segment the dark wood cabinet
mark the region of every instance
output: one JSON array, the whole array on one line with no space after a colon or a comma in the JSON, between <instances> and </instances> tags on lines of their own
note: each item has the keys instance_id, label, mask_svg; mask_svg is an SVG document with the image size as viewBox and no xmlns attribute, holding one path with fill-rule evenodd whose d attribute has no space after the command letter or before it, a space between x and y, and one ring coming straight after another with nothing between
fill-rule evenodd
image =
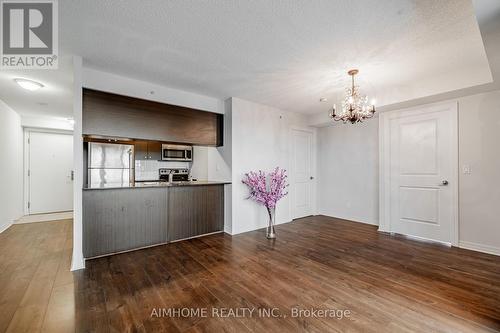
<instances>
[{"instance_id":1,"label":"dark wood cabinet","mask_svg":"<svg viewBox=\"0 0 500 333\"><path fill-rule=\"evenodd\" d=\"M136 141L134 144L135 160L161 160L161 151L162 145L160 142L146 141Z\"/></svg>"},{"instance_id":2,"label":"dark wood cabinet","mask_svg":"<svg viewBox=\"0 0 500 333\"><path fill-rule=\"evenodd\" d=\"M142 189L111 189L83 191L83 247L84 257L89 258L167 242L168 238L167 217L167 191L163 188L144 188Z\"/></svg>"},{"instance_id":3,"label":"dark wood cabinet","mask_svg":"<svg viewBox=\"0 0 500 333\"><path fill-rule=\"evenodd\" d=\"M139 248L197 236L224 230L224 185L219 185L209 185L139 188L107 189L83 190L83 250L85 259Z\"/></svg>"},{"instance_id":4,"label":"dark wood cabinet","mask_svg":"<svg viewBox=\"0 0 500 333\"><path fill-rule=\"evenodd\" d=\"M169 209L168 214L169 227L168 225L169 242L223 230L224 226L224 187L219 185L211 185L209 186L196 186L174 187L169 189L168 202Z\"/></svg>"},{"instance_id":5,"label":"dark wood cabinet","mask_svg":"<svg viewBox=\"0 0 500 333\"><path fill-rule=\"evenodd\" d=\"M161 160L162 156L161 155L162 144L159 142L148 142L148 155L150 159L155 160Z\"/></svg>"},{"instance_id":6,"label":"dark wood cabinet","mask_svg":"<svg viewBox=\"0 0 500 333\"><path fill-rule=\"evenodd\" d=\"M83 129L83 134L89 136L99 136L178 143L209 146L223 146L223 115L215 113L140 99L88 89L83 89L83 107L82 111Z\"/></svg>"},{"instance_id":7,"label":"dark wood cabinet","mask_svg":"<svg viewBox=\"0 0 500 333\"><path fill-rule=\"evenodd\" d=\"M148 150L148 142L146 141L136 141L134 144L134 150L135 160L145 160L149 159Z\"/></svg>"}]
</instances>

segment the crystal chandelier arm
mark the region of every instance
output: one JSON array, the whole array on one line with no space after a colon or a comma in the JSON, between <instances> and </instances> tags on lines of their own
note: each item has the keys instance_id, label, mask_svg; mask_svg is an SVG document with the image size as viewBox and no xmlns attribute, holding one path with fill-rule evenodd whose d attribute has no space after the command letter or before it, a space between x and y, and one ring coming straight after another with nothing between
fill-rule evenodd
<instances>
[{"instance_id":1,"label":"crystal chandelier arm","mask_svg":"<svg viewBox=\"0 0 500 333\"><path fill-rule=\"evenodd\" d=\"M355 88L354 81L354 75L356 74L353 74L351 75L352 81L351 96L355 97L354 96L354 86Z\"/></svg>"}]
</instances>

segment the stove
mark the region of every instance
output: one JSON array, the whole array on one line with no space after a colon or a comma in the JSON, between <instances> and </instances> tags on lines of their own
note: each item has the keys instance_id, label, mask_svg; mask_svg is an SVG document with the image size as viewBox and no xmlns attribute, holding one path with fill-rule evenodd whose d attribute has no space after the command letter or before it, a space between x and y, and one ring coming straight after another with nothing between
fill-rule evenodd
<instances>
[{"instance_id":1,"label":"stove","mask_svg":"<svg viewBox=\"0 0 500 333\"><path fill-rule=\"evenodd\" d=\"M160 168L159 171L159 180L161 181L176 182L182 182L189 181L189 169L184 169L180 168L178 169Z\"/></svg>"}]
</instances>

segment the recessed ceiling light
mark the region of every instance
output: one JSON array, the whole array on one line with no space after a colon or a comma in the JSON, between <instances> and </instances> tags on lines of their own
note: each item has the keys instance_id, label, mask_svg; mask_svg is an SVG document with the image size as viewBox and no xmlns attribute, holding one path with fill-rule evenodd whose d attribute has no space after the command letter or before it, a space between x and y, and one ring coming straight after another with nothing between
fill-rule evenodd
<instances>
[{"instance_id":1,"label":"recessed ceiling light","mask_svg":"<svg viewBox=\"0 0 500 333\"><path fill-rule=\"evenodd\" d=\"M35 91L43 87L44 87L44 85L38 82L26 79L18 78L14 79L14 80L18 85L27 90L34 91Z\"/></svg>"},{"instance_id":2,"label":"recessed ceiling light","mask_svg":"<svg viewBox=\"0 0 500 333\"><path fill-rule=\"evenodd\" d=\"M323 98L325 97L321 98L320 97L320 102L326 102L327 100L327 98Z\"/></svg>"}]
</instances>

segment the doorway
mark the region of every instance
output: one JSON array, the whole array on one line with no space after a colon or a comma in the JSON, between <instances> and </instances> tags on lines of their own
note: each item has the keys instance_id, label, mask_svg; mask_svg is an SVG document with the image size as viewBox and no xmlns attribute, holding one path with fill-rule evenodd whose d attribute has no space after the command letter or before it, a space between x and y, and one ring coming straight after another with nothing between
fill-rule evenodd
<instances>
[{"instance_id":1,"label":"doorway","mask_svg":"<svg viewBox=\"0 0 500 333\"><path fill-rule=\"evenodd\" d=\"M380 230L397 233L454 245L458 244L458 135L457 102L425 106L413 109L382 113L380 117L381 183Z\"/></svg>"},{"instance_id":2,"label":"doorway","mask_svg":"<svg viewBox=\"0 0 500 333\"><path fill-rule=\"evenodd\" d=\"M51 131L40 131L32 129L26 129L25 132L25 202L25 211L26 215L66 212L73 210L73 137L71 133Z\"/></svg>"},{"instance_id":3,"label":"doorway","mask_svg":"<svg viewBox=\"0 0 500 333\"><path fill-rule=\"evenodd\" d=\"M313 138L313 133L309 131L296 129L292 129L291 133L292 137L292 148L291 175L292 189L291 193L292 205L292 219L299 218L312 215L313 211L312 207L313 193L313 182L314 178L312 172L312 166L313 154L312 150Z\"/></svg>"}]
</instances>

